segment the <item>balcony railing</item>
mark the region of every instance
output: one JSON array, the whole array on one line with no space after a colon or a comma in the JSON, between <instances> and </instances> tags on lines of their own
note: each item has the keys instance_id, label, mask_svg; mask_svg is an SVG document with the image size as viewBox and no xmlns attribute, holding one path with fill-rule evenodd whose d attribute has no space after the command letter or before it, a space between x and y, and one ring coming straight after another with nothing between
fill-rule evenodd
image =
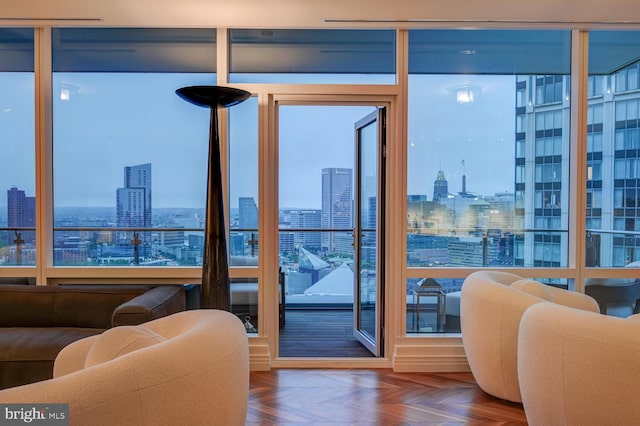
<instances>
[{"instance_id":1,"label":"balcony railing","mask_svg":"<svg viewBox=\"0 0 640 426\"><path fill-rule=\"evenodd\" d=\"M202 228L167 227L157 228L99 227L54 227L54 265L92 266L99 265L135 265L197 266L202 264L202 252L204 233ZM529 240L548 242L543 240L568 234L566 229L430 229L410 230L407 236L408 265L414 267L434 267L451 266L474 267L512 267L523 266L523 254L518 252L518 244L528 236ZM640 232L591 228L586 230L586 267L621 267L640 258ZM36 260L35 249L36 232L34 227L0 227L0 265L34 265ZM353 257L351 229L301 228L280 228L280 254L293 253L298 247L321 246L323 235L332 235L338 238L337 243ZM257 260L259 241L257 228L231 228L229 232L230 266L257 266ZM566 244L562 246L556 241L560 250L566 250ZM535 265L561 267L564 265Z\"/></svg>"},{"instance_id":2,"label":"balcony railing","mask_svg":"<svg viewBox=\"0 0 640 426\"><path fill-rule=\"evenodd\" d=\"M35 265L36 260L35 251L35 240L36 236L34 227L0 227L0 266L22 266Z\"/></svg>"},{"instance_id":3,"label":"balcony railing","mask_svg":"<svg viewBox=\"0 0 640 426\"><path fill-rule=\"evenodd\" d=\"M611 230L590 228L586 230L586 256L585 263L587 267L621 267L626 266L633 262L640 260L640 231Z\"/></svg>"},{"instance_id":4,"label":"balcony railing","mask_svg":"<svg viewBox=\"0 0 640 426\"><path fill-rule=\"evenodd\" d=\"M106 227L54 227L54 264L80 266L109 265L139 265L196 266L202 264L202 252L204 233L202 228L166 227L160 228ZM486 229L467 229L445 230L425 229L420 232L412 232L407 235L408 266L477 266L518 266L518 258L515 254L515 241L524 239L526 232L535 235L557 235L568 231L559 229L508 229L504 230ZM353 238L351 229L335 228L280 228L280 253L286 256L296 251L298 247L306 247L314 251L331 239L330 244L338 248L338 252L349 257L353 256ZM26 227L0 227L0 264L27 265L35 264L35 229ZM229 232L229 250L231 266L256 266L259 241L257 228L232 228ZM612 231L599 231L614 234L631 234ZM246 258L253 259L250 263Z\"/></svg>"},{"instance_id":5,"label":"balcony railing","mask_svg":"<svg viewBox=\"0 0 640 426\"><path fill-rule=\"evenodd\" d=\"M410 229L407 238L407 264L411 267L519 267L529 264L542 267L562 267L566 265L561 262L560 250L567 252L567 244L562 245L560 236L569 232L565 229L481 228L458 228L452 229L422 228L420 229ZM543 248L543 253L532 252L529 259L525 259L523 247L526 240L536 243L549 243L538 245ZM557 253L546 252L550 247L557 248Z\"/></svg>"}]
</instances>

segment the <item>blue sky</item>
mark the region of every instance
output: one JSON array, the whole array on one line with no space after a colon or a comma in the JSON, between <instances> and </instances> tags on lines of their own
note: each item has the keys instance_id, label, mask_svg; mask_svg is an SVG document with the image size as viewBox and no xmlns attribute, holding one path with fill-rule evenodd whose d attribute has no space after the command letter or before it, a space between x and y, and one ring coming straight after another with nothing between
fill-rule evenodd
<instances>
[{"instance_id":1,"label":"blue sky","mask_svg":"<svg viewBox=\"0 0 640 426\"><path fill-rule=\"evenodd\" d=\"M56 206L115 206L115 190L123 185L123 167L152 162L154 207L202 207L204 202L209 114L207 109L188 104L174 93L177 88L188 85L210 84L214 76L201 74L137 74L55 73L54 79L54 201ZM515 81L513 76L426 76L410 77L409 118L409 164L408 193L431 195L438 170L444 170L451 192L461 191L461 174L467 173L467 190L486 195L513 189ZM354 123L374 107L289 107L280 110L280 207L320 208L320 170L325 167L353 167ZM0 183L8 188L14 184L33 196L34 190L33 75L4 73L0 82L0 127L2 131L2 158L6 159L0 169ZM257 102L255 98L232 108L230 134L236 144L231 152L231 198L233 207L240 196L257 197ZM474 103L463 104L456 101L455 92L459 87L474 87ZM63 90L68 92L69 100L62 100L59 95ZM6 197L1 197L0 205L6 204Z\"/></svg>"},{"instance_id":2,"label":"blue sky","mask_svg":"<svg viewBox=\"0 0 640 426\"><path fill-rule=\"evenodd\" d=\"M321 180L323 168L347 168L354 169L355 137L354 124L376 108L372 106L283 106L280 110L279 181L279 201L281 207L313 208L321 209Z\"/></svg>"},{"instance_id":3,"label":"blue sky","mask_svg":"<svg viewBox=\"0 0 640 426\"><path fill-rule=\"evenodd\" d=\"M0 80L0 144L1 148L0 181L0 188L3 192L3 196L0 196L0 205L6 206L6 192L11 186L16 186L27 191L27 195L33 195L35 190L35 153L34 140L35 136L34 119L34 86L32 73L2 73Z\"/></svg>"},{"instance_id":4,"label":"blue sky","mask_svg":"<svg viewBox=\"0 0 640 426\"><path fill-rule=\"evenodd\" d=\"M408 150L408 194L428 194L430 200L433 195L433 182L436 178L438 170L443 170L448 181L450 193L462 191L462 173L466 174L467 190L482 195L492 195L496 192L505 191L513 192L515 157L515 76L420 75L410 77L409 83ZM455 97L458 89L471 87L475 94L473 103L460 104Z\"/></svg>"},{"instance_id":5,"label":"blue sky","mask_svg":"<svg viewBox=\"0 0 640 426\"><path fill-rule=\"evenodd\" d=\"M104 206L115 205L115 190L123 185L123 170L125 166L147 163L152 163L153 207L199 207L204 205L209 122L209 109L194 106L178 97L174 90L186 85L210 83L212 76L187 74L177 75L147 74L133 74L59 73L54 75L54 94L65 88L70 90L69 100L64 101L54 96L54 202L56 206Z\"/></svg>"}]
</instances>

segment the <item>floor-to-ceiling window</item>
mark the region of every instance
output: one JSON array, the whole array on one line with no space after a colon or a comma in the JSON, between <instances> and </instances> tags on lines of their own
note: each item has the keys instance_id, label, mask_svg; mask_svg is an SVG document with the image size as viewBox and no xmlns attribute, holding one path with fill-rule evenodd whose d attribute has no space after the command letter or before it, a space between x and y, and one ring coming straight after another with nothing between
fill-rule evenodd
<instances>
[{"instance_id":1,"label":"floor-to-ceiling window","mask_svg":"<svg viewBox=\"0 0 640 426\"><path fill-rule=\"evenodd\" d=\"M587 278L586 292L595 297L601 304L601 312L619 316L627 316L637 311L636 301L640 292L640 285L634 277L616 277L614 268L631 268L640 266L640 139L640 50L637 46L640 39L640 31L591 31L589 35L589 60L586 168L586 241L585 264L591 268L590 274L597 273L597 268L606 271L604 275Z\"/></svg>"},{"instance_id":2,"label":"floor-to-ceiling window","mask_svg":"<svg viewBox=\"0 0 640 426\"><path fill-rule=\"evenodd\" d=\"M417 30L409 32L409 63L407 205L407 266L418 268L407 282L407 330L426 332L459 331L459 291L465 274L456 277L455 268L567 267L568 263L569 168L570 66L571 34L567 31L481 30ZM549 275L546 282L565 284Z\"/></svg>"},{"instance_id":3,"label":"floor-to-ceiling window","mask_svg":"<svg viewBox=\"0 0 640 426\"><path fill-rule=\"evenodd\" d=\"M35 250L36 236L35 136L34 30L30 28L0 28L0 35L0 139L0 232L0 267L18 267L36 264L36 254ZM15 276L34 276L33 272L15 272Z\"/></svg>"},{"instance_id":4,"label":"floor-to-ceiling window","mask_svg":"<svg viewBox=\"0 0 640 426\"><path fill-rule=\"evenodd\" d=\"M53 171L54 227L53 264L59 266L189 266L202 264L203 226L209 123L209 111L186 103L174 91L183 86L209 84L215 80L215 31L208 29L121 29L65 28L53 30Z\"/></svg>"},{"instance_id":5,"label":"floor-to-ceiling window","mask_svg":"<svg viewBox=\"0 0 640 426\"><path fill-rule=\"evenodd\" d=\"M273 97L298 96L287 108L310 108L333 97L390 95L408 104L407 141L395 132L390 144L407 143L406 198L406 252L392 254L406 258L406 282L402 283L407 332L457 332L456 296L466 274L479 268L526 270L527 275L551 284L570 287L573 275L633 285L635 279L627 267L640 259L638 248L638 96L637 31L590 31L585 158L572 156L571 112L582 106L570 104L576 96L570 85L570 32L566 30L342 30L229 29L228 46L217 46L215 29L53 28L53 173L43 179L34 178L48 166L35 170L37 154L46 150L34 150L35 111L48 105L34 105L34 30L5 28L1 31L0 118L5 136L0 177L8 198L0 198L0 258L4 276L35 276L36 182L52 185L53 238L43 246L51 249L53 267L40 274L46 283L50 277L99 276L102 266L126 266L130 272L106 272L121 279L148 277L185 282L197 281L201 255L209 113L176 97L176 87L216 83L216 57L229 60L223 83L253 89L254 97L224 114L228 158L224 158L228 181L229 250L235 301L234 311L258 329L258 291L279 282L273 277L258 285L264 265L258 266L258 249L277 251L286 281L285 294L300 283L289 280L307 266L304 249L330 263L322 247L346 247L345 234L332 241L322 234L322 205L275 205L279 191L259 192L264 180L274 177L272 165L258 160L260 150L273 148L274 131L265 111ZM279 236L265 249L262 245L265 228L258 223L264 209L278 209L280 223L271 226ZM570 170L584 166L584 196L579 198L579 225L570 207L572 192L583 189L569 178ZM396 75L395 62L406 39L408 46L408 77L408 100L401 90L405 75ZM579 259L571 257L569 236L573 227L587 236ZM281 171L297 165L297 156L279 157ZM280 179L283 185L306 187L308 179ZM22 222L12 221L11 205L21 209ZM625 304L624 316L635 310L635 300ZM160 265L167 273L139 271ZM35 40L45 50L50 48L46 37ZM413 294L423 284L425 294ZM318 254L307 247L320 247Z\"/></svg>"},{"instance_id":6,"label":"floor-to-ceiling window","mask_svg":"<svg viewBox=\"0 0 640 426\"><path fill-rule=\"evenodd\" d=\"M227 211L229 226L229 242L228 246L229 264L232 270L231 299L232 311L242 319L248 332L252 333L257 332L259 327L258 316L259 309L258 298L258 264L259 242L258 190L259 180L258 145L258 97L253 97L228 110L229 121L228 150L229 205Z\"/></svg>"},{"instance_id":7,"label":"floor-to-ceiling window","mask_svg":"<svg viewBox=\"0 0 640 426\"><path fill-rule=\"evenodd\" d=\"M229 243L230 265L235 266L257 266L258 250L258 186L259 178L258 155L258 97L253 97L229 110L229 207L228 211L230 226L230 239Z\"/></svg>"}]
</instances>

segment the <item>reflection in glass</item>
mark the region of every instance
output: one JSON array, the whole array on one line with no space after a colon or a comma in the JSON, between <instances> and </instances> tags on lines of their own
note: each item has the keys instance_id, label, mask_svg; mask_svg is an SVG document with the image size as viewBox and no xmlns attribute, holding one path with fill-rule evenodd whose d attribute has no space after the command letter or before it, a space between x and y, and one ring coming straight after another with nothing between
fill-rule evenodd
<instances>
[{"instance_id":1,"label":"reflection in glass","mask_svg":"<svg viewBox=\"0 0 640 426\"><path fill-rule=\"evenodd\" d=\"M251 278L234 278L230 280L231 312L238 316L243 323L245 327L246 332L252 334L258 332L258 284L257 279Z\"/></svg>"}]
</instances>

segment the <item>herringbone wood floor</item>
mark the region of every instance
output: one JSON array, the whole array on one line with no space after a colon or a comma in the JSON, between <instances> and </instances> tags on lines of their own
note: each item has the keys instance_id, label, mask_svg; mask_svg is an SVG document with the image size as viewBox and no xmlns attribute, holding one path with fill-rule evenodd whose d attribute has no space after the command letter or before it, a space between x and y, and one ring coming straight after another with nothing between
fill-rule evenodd
<instances>
[{"instance_id":1,"label":"herringbone wood floor","mask_svg":"<svg viewBox=\"0 0 640 426\"><path fill-rule=\"evenodd\" d=\"M526 425L526 420L522 406L492 397L480 390L470 373L395 373L390 370L281 369L267 372L251 372L250 395L247 425L409 425L449 425L460 424L483 425Z\"/></svg>"}]
</instances>

